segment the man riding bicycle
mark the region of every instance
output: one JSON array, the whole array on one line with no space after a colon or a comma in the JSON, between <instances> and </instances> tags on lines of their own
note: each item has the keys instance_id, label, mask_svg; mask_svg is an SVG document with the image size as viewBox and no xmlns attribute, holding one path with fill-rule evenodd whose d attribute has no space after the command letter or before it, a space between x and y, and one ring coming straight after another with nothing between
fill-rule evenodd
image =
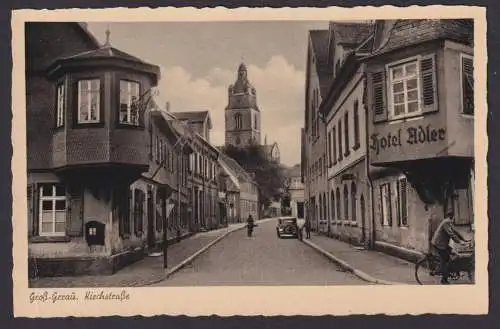
<instances>
[{"instance_id":1,"label":"man riding bicycle","mask_svg":"<svg viewBox=\"0 0 500 329\"><path fill-rule=\"evenodd\" d=\"M454 253L452 249L449 245L451 239L455 242L460 244L469 242L454 228L453 221L453 212L448 212L444 219L441 222L433 235L431 242L431 245L435 252L439 255L441 262L441 269L442 273L441 284L449 284L448 278L449 276L449 269L451 257L452 253Z\"/></svg>"}]
</instances>

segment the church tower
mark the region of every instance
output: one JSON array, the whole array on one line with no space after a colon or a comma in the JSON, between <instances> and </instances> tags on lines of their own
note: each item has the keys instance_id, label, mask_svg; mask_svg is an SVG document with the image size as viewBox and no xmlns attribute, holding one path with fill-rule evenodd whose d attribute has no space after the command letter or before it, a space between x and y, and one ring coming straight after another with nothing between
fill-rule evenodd
<instances>
[{"instance_id":1,"label":"church tower","mask_svg":"<svg viewBox=\"0 0 500 329\"><path fill-rule=\"evenodd\" d=\"M236 82L228 88L228 104L225 110L225 144L237 147L244 147L250 144L261 145L261 124L260 111L257 105L256 96L256 89L249 83L247 75L247 69L244 63L241 63L238 69L238 76Z\"/></svg>"}]
</instances>

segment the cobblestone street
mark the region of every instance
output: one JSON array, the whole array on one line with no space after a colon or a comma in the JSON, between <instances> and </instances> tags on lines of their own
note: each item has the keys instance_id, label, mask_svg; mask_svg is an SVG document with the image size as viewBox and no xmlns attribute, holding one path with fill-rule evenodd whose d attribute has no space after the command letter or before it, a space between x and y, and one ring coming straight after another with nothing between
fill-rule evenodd
<instances>
[{"instance_id":1,"label":"cobblestone street","mask_svg":"<svg viewBox=\"0 0 500 329\"><path fill-rule=\"evenodd\" d=\"M254 237L248 238L244 229L231 234L177 273L173 274L170 278L155 285L156 286L191 286L214 285L359 285L368 283L349 273L343 271L326 258L310 247L295 239L280 239L275 235L276 220L260 223L254 232Z\"/></svg>"}]
</instances>

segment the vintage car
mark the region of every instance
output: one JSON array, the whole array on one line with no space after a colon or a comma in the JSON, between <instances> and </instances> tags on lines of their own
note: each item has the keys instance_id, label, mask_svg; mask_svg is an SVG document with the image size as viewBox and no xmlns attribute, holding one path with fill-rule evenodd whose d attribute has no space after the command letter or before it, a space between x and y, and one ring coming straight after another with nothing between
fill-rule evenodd
<instances>
[{"instance_id":1,"label":"vintage car","mask_svg":"<svg viewBox=\"0 0 500 329\"><path fill-rule=\"evenodd\" d=\"M288 237L299 237L297 218L293 217L280 217L277 224L276 231L277 235L279 238Z\"/></svg>"}]
</instances>

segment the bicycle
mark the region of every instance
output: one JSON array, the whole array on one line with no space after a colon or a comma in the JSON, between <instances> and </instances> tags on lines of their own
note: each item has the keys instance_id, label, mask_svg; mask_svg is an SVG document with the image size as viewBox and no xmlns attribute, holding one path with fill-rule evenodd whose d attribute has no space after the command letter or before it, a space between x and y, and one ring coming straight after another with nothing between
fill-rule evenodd
<instances>
[{"instance_id":1,"label":"bicycle","mask_svg":"<svg viewBox=\"0 0 500 329\"><path fill-rule=\"evenodd\" d=\"M475 277L475 256L473 244L471 242L472 249L453 254L451 256L449 267L449 281L456 282L467 276L469 283L474 283ZM438 284L443 274L440 269L441 265L441 261L440 257L430 252L424 255L420 260L416 262L415 269L415 276L416 280L420 285L429 284ZM427 273L430 277L426 277Z\"/></svg>"}]
</instances>

